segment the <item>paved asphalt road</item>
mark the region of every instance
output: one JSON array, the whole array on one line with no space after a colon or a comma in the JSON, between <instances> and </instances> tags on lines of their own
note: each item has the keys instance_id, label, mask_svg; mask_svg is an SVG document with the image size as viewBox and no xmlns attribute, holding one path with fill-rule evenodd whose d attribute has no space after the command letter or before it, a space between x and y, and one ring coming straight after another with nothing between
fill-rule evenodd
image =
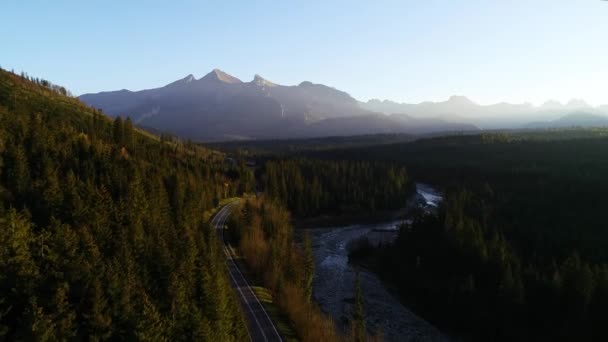
<instances>
[{"instance_id":1,"label":"paved asphalt road","mask_svg":"<svg viewBox=\"0 0 608 342\"><path fill-rule=\"evenodd\" d=\"M217 230L218 236L221 240L227 260L227 264L232 286L237 291L239 298L241 304L247 320L248 331L250 340L254 342L263 341L282 341L281 337L269 316L238 267L231 254L224 238L224 226L227 219L234 204L228 204L220 209L211 222L212 226Z\"/></svg>"}]
</instances>

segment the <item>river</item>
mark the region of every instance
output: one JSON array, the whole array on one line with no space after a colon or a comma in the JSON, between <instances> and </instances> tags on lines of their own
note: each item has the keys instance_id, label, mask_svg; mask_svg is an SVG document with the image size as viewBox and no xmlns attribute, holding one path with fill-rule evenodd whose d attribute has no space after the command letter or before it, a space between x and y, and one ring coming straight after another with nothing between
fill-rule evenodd
<instances>
[{"instance_id":1,"label":"river","mask_svg":"<svg viewBox=\"0 0 608 342\"><path fill-rule=\"evenodd\" d=\"M435 328L403 306L384 286L378 277L373 273L349 264L347 245L353 240L366 236L373 242L389 241L395 238L397 234L397 228L401 221L395 221L379 224L357 225L329 228L314 228L308 229L312 239L315 258L315 276L313 282L313 298L320 306L322 310L332 316L340 328L347 331L354 301L354 282L356 271L359 271L362 291L364 299L365 321L370 333L382 332L386 341L445 341L449 340ZM417 184L417 196L411 200L418 202L432 211L442 199L441 195L430 186L425 184Z\"/></svg>"}]
</instances>

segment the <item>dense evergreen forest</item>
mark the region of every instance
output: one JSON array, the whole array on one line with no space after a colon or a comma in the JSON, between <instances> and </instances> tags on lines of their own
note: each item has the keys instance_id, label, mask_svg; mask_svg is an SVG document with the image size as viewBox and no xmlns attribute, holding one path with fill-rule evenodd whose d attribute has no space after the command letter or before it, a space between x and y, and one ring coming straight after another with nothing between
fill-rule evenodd
<instances>
[{"instance_id":1,"label":"dense evergreen forest","mask_svg":"<svg viewBox=\"0 0 608 342\"><path fill-rule=\"evenodd\" d=\"M405 302L434 323L457 336L477 340L608 340L607 320L608 294L607 215L604 198L608 185L605 175L608 170L608 139L601 137L563 140L557 133L555 139L547 139L547 132L542 132L543 137L529 138L502 134L439 138L410 143L349 150L338 150L315 155L320 158L382 161L391 160L407 165L412 177L430 182L445 189L446 200L436 215L418 214L412 224L403 226L394 244L374 248L365 244L351 255L355 259L367 262L397 288Z\"/></svg>"},{"instance_id":2,"label":"dense evergreen forest","mask_svg":"<svg viewBox=\"0 0 608 342\"><path fill-rule=\"evenodd\" d=\"M491 220L482 216L488 209L486 202L467 192L460 192L449 196L437 215L418 214L412 224L403 224L396 242L388 245L372 246L364 240L350 255L352 260L366 263L381 274L383 278L392 283L403 300L415 311L452 335L469 340L492 341L539 340L569 341L576 340L606 340L608 336L606 309L608 305L608 266L604 264L591 264L582 260L576 252L564 259L539 257L523 258Z\"/></svg>"},{"instance_id":3,"label":"dense evergreen forest","mask_svg":"<svg viewBox=\"0 0 608 342\"><path fill-rule=\"evenodd\" d=\"M41 80L33 81L0 69L0 340L147 340L151 341L182 340L243 341L247 334L238 303L229 285L221 253L214 234L203 220L203 212L215 207L221 199L239 191L238 177L243 171L227 169L220 154L194 145L149 135L134 128L130 120L117 119L112 122L98 111L84 106L61 88Z\"/></svg>"},{"instance_id":4,"label":"dense evergreen forest","mask_svg":"<svg viewBox=\"0 0 608 342\"><path fill-rule=\"evenodd\" d=\"M412 143L311 153L310 157L334 160L394 161L406 167L412 178L428 182L452 193L463 188L483 198L485 204L492 208L491 218L510 240L517 241L518 252L531 256L536 255L560 258L567 258L575 249L583 259L595 262L608 262L608 251L605 247L608 240L608 231L605 224L608 220L608 211L604 210L605 195L608 191L608 180L605 176L608 172L608 139L599 134L596 138L564 139L558 131L550 135L541 131L536 138L525 138L520 135L494 134L428 139ZM590 130L592 135L606 130ZM567 137L571 135L572 130L562 132Z\"/></svg>"},{"instance_id":5,"label":"dense evergreen forest","mask_svg":"<svg viewBox=\"0 0 608 342\"><path fill-rule=\"evenodd\" d=\"M285 204L295 216L302 217L317 216L323 214L348 214L381 210L395 210L403 207L409 194L413 190L405 168L382 162L325 161L306 159L283 159L267 161L264 166L263 184L267 196Z\"/></svg>"}]
</instances>

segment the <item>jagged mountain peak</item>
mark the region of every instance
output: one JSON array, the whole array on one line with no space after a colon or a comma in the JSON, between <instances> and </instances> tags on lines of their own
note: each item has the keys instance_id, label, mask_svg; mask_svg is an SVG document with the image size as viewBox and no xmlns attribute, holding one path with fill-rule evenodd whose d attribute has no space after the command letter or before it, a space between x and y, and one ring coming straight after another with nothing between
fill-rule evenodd
<instances>
[{"instance_id":1,"label":"jagged mountain peak","mask_svg":"<svg viewBox=\"0 0 608 342\"><path fill-rule=\"evenodd\" d=\"M237 83L241 83L243 82L239 79L233 76L226 73L219 69L213 69L213 70L202 78L199 80L204 81L220 81L218 82L233 84Z\"/></svg>"},{"instance_id":2,"label":"jagged mountain peak","mask_svg":"<svg viewBox=\"0 0 608 342\"><path fill-rule=\"evenodd\" d=\"M188 88L196 79L192 74L189 74L189 75L170 83L161 88L157 89L159 90L163 89L168 90L180 90L184 88Z\"/></svg>"},{"instance_id":3,"label":"jagged mountain peak","mask_svg":"<svg viewBox=\"0 0 608 342\"><path fill-rule=\"evenodd\" d=\"M571 99L566 105L567 108L583 108L590 107L584 100L578 99Z\"/></svg>"},{"instance_id":4,"label":"jagged mountain peak","mask_svg":"<svg viewBox=\"0 0 608 342\"><path fill-rule=\"evenodd\" d=\"M263 87L272 87L276 86L276 84L263 78L263 77L258 74L255 74L252 83L258 86Z\"/></svg>"},{"instance_id":5,"label":"jagged mountain peak","mask_svg":"<svg viewBox=\"0 0 608 342\"><path fill-rule=\"evenodd\" d=\"M176 85L181 84L187 84L192 82L196 80L196 79L191 73L183 78L173 82L167 85L168 86Z\"/></svg>"},{"instance_id":6,"label":"jagged mountain peak","mask_svg":"<svg viewBox=\"0 0 608 342\"><path fill-rule=\"evenodd\" d=\"M469 105L474 106L477 104L475 103L465 96L458 95L454 95L450 97L447 102L452 104L465 105Z\"/></svg>"}]
</instances>

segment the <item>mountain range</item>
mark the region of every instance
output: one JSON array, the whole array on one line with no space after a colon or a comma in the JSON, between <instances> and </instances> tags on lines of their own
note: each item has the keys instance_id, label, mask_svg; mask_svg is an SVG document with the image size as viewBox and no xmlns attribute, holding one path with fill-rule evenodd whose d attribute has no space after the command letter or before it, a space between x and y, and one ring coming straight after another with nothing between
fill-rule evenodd
<instances>
[{"instance_id":1,"label":"mountain range","mask_svg":"<svg viewBox=\"0 0 608 342\"><path fill-rule=\"evenodd\" d=\"M608 113L608 105L593 107L581 100L572 100L565 104L555 101L548 101L542 105L499 103L491 105L480 105L464 96L452 96L447 101L412 104L373 99L366 102L358 101L345 92L331 87L306 81L294 86L279 85L256 74L251 82L245 82L218 69L214 70L199 79L190 75L159 88L136 91L123 90L81 95L80 100L113 116L128 116L139 126L170 133L197 141L214 141L248 139L269 139L300 138L391 133L403 133L415 135L448 132L467 132L482 129L523 128L543 128L581 126L604 126Z\"/></svg>"},{"instance_id":2,"label":"mountain range","mask_svg":"<svg viewBox=\"0 0 608 342\"><path fill-rule=\"evenodd\" d=\"M81 95L80 100L113 116L128 116L138 125L162 131L167 131L182 137L200 141L245 139L294 138L389 133L401 133L420 134L447 131L467 131L478 130L474 125L457 123L435 118L417 118L401 113L388 115L366 108L345 92L327 86L306 81L294 86L278 85L257 75L249 82L244 82L216 68L200 79L190 75L159 88L137 91L122 90Z\"/></svg>"},{"instance_id":3,"label":"mountain range","mask_svg":"<svg viewBox=\"0 0 608 342\"><path fill-rule=\"evenodd\" d=\"M528 123L525 127L530 129L547 128L553 128L582 127L608 127L608 116L593 114L585 112L575 112L561 117L555 120Z\"/></svg>"},{"instance_id":4,"label":"mountain range","mask_svg":"<svg viewBox=\"0 0 608 342\"><path fill-rule=\"evenodd\" d=\"M483 129L516 128L524 128L535 126L540 128L551 127L551 123L563 117L569 117L563 123L567 122L575 126L588 124L589 120L583 119L582 121L574 120L582 114L586 114L601 117L608 115L608 105L594 107L581 100L573 99L565 104L552 100L546 102L538 107L529 103L517 104L512 104L504 102L490 105L480 105L463 96L452 96L447 101L439 102L424 102L417 104L399 103L387 100L382 101L375 99L360 103L360 107L369 110L387 114L391 113L404 113L416 118L434 117L439 119L472 124Z\"/></svg>"}]
</instances>

